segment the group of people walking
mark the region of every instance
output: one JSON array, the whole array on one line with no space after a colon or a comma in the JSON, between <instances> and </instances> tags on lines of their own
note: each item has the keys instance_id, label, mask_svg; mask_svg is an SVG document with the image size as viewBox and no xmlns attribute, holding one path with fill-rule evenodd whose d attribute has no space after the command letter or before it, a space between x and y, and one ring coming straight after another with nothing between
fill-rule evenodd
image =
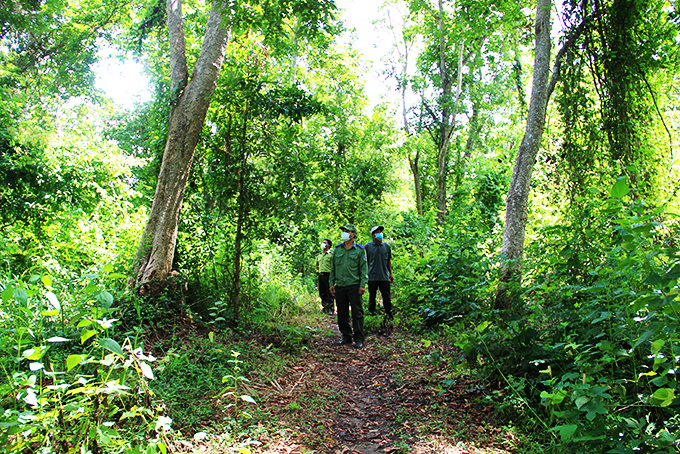
<instances>
[{"instance_id":1,"label":"group of people walking","mask_svg":"<svg viewBox=\"0 0 680 454\"><path fill-rule=\"evenodd\" d=\"M390 289L391 284L394 280L392 269L390 245L384 241L383 226L375 226L371 230L372 241L364 246L355 242L357 230L353 224L346 224L340 228L342 242L334 247L330 239L324 239L321 245L322 249L316 260L316 269L318 273L318 287L324 313L331 315L334 313L333 296L337 310L337 322L342 338L339 342L340 345L353 345L357 348L363 348L365 340L364 331L364 313L362 303L362 296L368 286L369 300L368 310L372 315L376 315L376 298L378 289L382 296L385 315L390 320L393 316Z\"/></svg>"}]
</instances>

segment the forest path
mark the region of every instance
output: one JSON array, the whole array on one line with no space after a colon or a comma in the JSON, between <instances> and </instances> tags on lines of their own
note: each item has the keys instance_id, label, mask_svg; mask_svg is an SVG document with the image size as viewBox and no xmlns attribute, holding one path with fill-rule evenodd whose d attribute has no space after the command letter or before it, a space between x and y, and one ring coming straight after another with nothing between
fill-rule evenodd
<instances>
[{"instance_id":1,"label":"forest path","mask_svg":"<svg viewBox=\"0 0 680 454\"><path fill-rule=\"evenodd\" d=\"M384 362L376 337L372 337L373 345L367 341L365 348L357 349L352 346L341 346L336 343L342 338L333 317L331 323L336 336L321 340L320 350L326 354L326 370L332 377L331 383L334 390L344 398L338 412L338 417L332 426L343 452L358 452L366 454L388 453L396 450L397 438L393 429L396 424L396 412L399 402L397 391L392 385L392 378L394 374L394 363Z\"/></svg>"},{"instance_id":2,"label":"forest path","mask_svg":"<svg viewBox=\"0 0 680 454\"><path fill-rule=\"evenodd\" d=\"M338 454L410 453L418 454L490 454L514 452L494 447L504 443L498 437L500 430L488 426L489 408L474 404L480 393L472 382L462 379L445 390L432 385L441 379L438 369L423 365L422 357L403 347L388 330L382 329L381 334L368 336L364 349L337 345L341 338L334 317L325 317L321 322L320 331L334 333L316 337L306 354L300 357L288 375L280 378L275 385L283 391L277 398L269 399L270 409L281 415L291 408L291 402L302 403L297 418L289 418L288 438L271 444L261 452L295 454L308 452ZM326 407L316 406L315 402L324 402Z\"/></svg>"}]
</instances>

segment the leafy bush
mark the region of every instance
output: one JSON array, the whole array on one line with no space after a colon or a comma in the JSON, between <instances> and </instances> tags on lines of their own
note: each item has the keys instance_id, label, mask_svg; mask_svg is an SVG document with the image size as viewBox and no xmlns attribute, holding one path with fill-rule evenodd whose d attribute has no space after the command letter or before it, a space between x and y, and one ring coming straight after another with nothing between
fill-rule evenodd
<instances>
[{"instance_id":1,"label":"leafy bush","mask_svg":"<svg viewBox=\"0 0 680 454\"><path fill-rule=\"evenodd\" d=\"M43 452L70 452L83 447L88 450L111 453L130 453L165 451L171 419L162 416L147 383L154 378L150 363L156 360L126 338L121 344L115 338L114 297L103 285L104 280L95 275L85 276L58 296L53 290L57 286L48 275L31 275L26 279L3 282L0 333L0 348L5 379L0 387L0 444L5 452L22 451L40 445Z\"/></svg>"},{"instance_id":2,"label":"leafy bush","mask_svg":"<svg viewBox=\"0 0 680 454\"><path fill-rule=\"evenodd\" d=\"M664 207L652 208L638 200L622 203L629 187L621 179L610 192L612 196L604 200L594 199L584 204L586 219L574 219L579 227L552 227L544 232L544 242L531 245L528 257L539 257L526 272L525 310L520 317L502 319L491 317L460 342L461 346L486 357L485 365L495 367L493 374L509 375L508 385L523 382L523 391L533 406L540 401L549 430L559 435L560 442L579 452L675 452L680 442L676 372L679 353L677 282L680 277L680 257L673 243L678 233L678 225L671 219L664 219Z\"/></svg>"},{"instance_id":3,"label":"leafy bush","mask_svg":"<svg viewBox=\"0 0 680 454\"><path fill-rule=\"evenodd\" d=\"M426 238L415 242L406 243L398 241L394 248L396 252L392 263L400 276L398 287L394 290L399 296L397 303L405 321L414 327L429 327L451 322L457 317L481 311L488 301L488 296L493 284L493 262L486 252L490 238L477 231L457 228L442 240Z\"/></svg>"}]
</instances>

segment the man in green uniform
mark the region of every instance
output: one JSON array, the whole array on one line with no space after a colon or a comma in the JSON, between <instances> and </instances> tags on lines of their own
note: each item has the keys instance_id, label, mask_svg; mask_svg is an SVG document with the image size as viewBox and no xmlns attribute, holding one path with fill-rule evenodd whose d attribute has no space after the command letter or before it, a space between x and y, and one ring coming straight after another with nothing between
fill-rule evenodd
<instances>
[{"instance_id":1,"label":"man in green uniform","mask_svg":"<svg viewBox=\"0 0 680 454\"><path fill-rule=\"evenodd\" d=\"M331 267L331 263L333 255L332 249L332 244L330 239L324 239L321 244L322 252L316 257L316 269L318 276L318 286L319 294L322 304L322 310L324 314L332 315L334 311L332 295L330 294L329 283L329 278Z\"/></svg>"},{"instance_id":2,"label":"man in green uniform","mask_svg":"<svg viewBox=\"0 0 680 454\"><path fill-rule=\"evenodd\" d=\"M349 345L354 341L355 348L362 348L365 340L363 329L364 321L364 314L362 304L362 298L367 282L367 265L365 252L362 246L354 242L357 232L353 224L347 224L341 228L343 243L335 246L329 279L331 294L335 295L339 330L342 335L342 339L338 344L343 345ZM350 315L350 306L352 321L351 327L349 321Z\"/></svg>"}]
</instances>

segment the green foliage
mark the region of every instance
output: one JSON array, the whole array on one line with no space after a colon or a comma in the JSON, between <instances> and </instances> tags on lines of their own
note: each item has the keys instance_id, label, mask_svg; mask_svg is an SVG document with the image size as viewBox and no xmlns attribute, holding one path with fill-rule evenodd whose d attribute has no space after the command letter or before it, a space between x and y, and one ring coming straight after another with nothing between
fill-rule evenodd
<instances>
[{"instance_id":1,"label":"green foliage","mask_svg":"<svg viewBox=\"0 0 680 454\"><path fill-rule=\"evenodd\" d=\"M130 453L166 451L171 420L163 416L147 381L155 379L151 365L156 359L126 338L121 344L115 338L114 298L96 275L86 275L67 290L57 291L57 283L48 275L33 275L26 278L2 283L2 293L0 335L1 367L4 378L0 391L2 409L0 431L3 452L23 451L36 444L51 452L70 452L81 448L109 453ZM108 279L118 278L108 266Z\"/></svg>"},{"instance_id":2,"label":"green foliage","mask_svg":"<svg viewBox=\"0 0 680 454\"><path fill-rule=\"evenodd\" d=\"M663 177L664 170L657 160L666 160L669 148L673 147L672 139L662 111L664 101L658 96L666 73L673 73L677 67L676 56L677 24L673 23L677 14L665 2L654 0L635 1L613 0L595 6L594 11L578 2L570 2L565 5L569 24L574 28L582 24L583 32L566 57L563 80L557 100L562 121L563 137L559 158L550 164L565 170L553 173L552 177L566 182L571 196L581 195L590 187L604 184L598 180L599 175L626 174L648 201L660 200L659 195L667 184ZM595 54L599 55L588 65L581 63Z\"/></svg>"},{"instance_id":3,"label":"green foliage","mask_svg":"<svg viewBox=\"0 0 680 454\"><path fill-rule=\"evenodd\" d=\"M393 266L403 277L395 291L399 296L398 304L406 319L415 327L422 324L432 327L445 322L452 323L456 318L481 311L486 304L489 293L493 287L493 263L485 251L494 241L487 231L462 227L464 221L448 227L445 235L438 235L438 230L425 224L416 218L405 216L402 222L396 224L394 230L400 232L405 238L398 238L394 248Z\"/></svg>"},{"instance_id":4,"label":"green foliage","mask_svg":"<svg viewBox=\"0 0 680 454\"><path fill-rule=\"evenodd\" d=\"M232 373L224 376L222 379L222 384L226 383L227 385L217 396L227 396L233 398L233 403L228 403L227 408L233 407L235 412L242 416L250 419L252 416L247 412L239 409L240 402L255 404L254 400L251 396L244 394L239 394L242 384L247 383L248 379L241 375L241 368L240 364L244 361L238 359L240 353L232 350L229 362L233 368Z\"/></svg>"},{"instance_id":5,"label":"green foliage","mask_svg":"<svg viewBox=\"0 0 680 454\"><path fill-rule=\"evenodd\" d=\"M425 38L414 75L399 75L400 87L410 87L419 100L404 112L410 136L400 137L388 106L367 113L361 62L355 52L331 38L339 29L332 1L236 2L226 12L233 25L226 60L200 142L184 199L173 266L188 287L180 314L170 311L175 296L168 294L151 302L120 294L155 185L172 97L165 84L168 42L156 32L163 23L163 4L138 5L135 29L117 34L116 41L129 40L156 79L156 101L116 116L80 101L55 109L54 99L92 93L90 64L96 59L96 42L113 20L129 25L121 15L128 6L118 3L5 2L0 13L0 279L2 290L0 337L0 450L28 451L39 445L44 451L165 452L170 422L162 409L186 432L213 421L221 402L231 410L222 422L236 433L247 430L244 405L256 396L246 377L259 376L265 384L285 353L305 350L315 331L306 318L319 310L310 266L322 237L337 238L337 225L352 220L366 240L369 226L384 225L394 253L396 326L421 333L428 353L407 360L448 372L436 385L444 393L463 374L493 381L482 400L537 434L549 452L675 452L679 441L678 406L678 222L660 196L674 192L676 165L666 166L666 132L653 113L667 115L671 131L676 98L677 13L663 1L632 1L567 5L567 20L575 25L597 7L596 23L566 56L556 109L562 124L547 133L533 185L520 301L508 312L491 311L503 204L525 100L524 48L531 39L531 23L521 2L444 2L443 30L430 2L413 1L404 39ZM445 110L455 119L449 151L448 225L435 225L437 127ZM191 63L199 52L208 3L186 2L187 55ZM406 158L418 154L424 213L414 214ZM207 339L177 334L160 321L176 316L197 331L211 327ZM457 83L458 57L462 57L461 94L437 92L444 76L437 66L443 56L451 88ZM366 329L382 335L382 319L366 317ZM236 342L255 332L267 347ZM295 400L286 407L292 415L311 406ZM451 350L431 341L438 336L451 339ZM104 129L90 117L111 117ZM164 356L157 362L146 350L150 347ZM259 353L267 360L240 362Z\"/></svg>"},{"instance_id":6,"label":"green foliage","mask_svg":"<svg viewBox=\"0 0 680 454\"><path fill-rule=\"evenodd\" d=\"M23 113L26 118L32 117L38 124L47 125L52 121L49 114L53 105L51 101L84 95L94 95L94 76L92 65L96 60L100 39L108 37L112 29L112 25L125 16L128 3L104 0L89 2L86 8L79 2L57 0L53 1L12 1L3 3L0 22L0 86L9 87L14 101L27 108Z\"/></svg>"},{"instance_id":7,"label":"green foliage","mask_svg":"<svg viewBox=\"0 0 680 454\"><path fill-rule=\"evenodd\" d=\"M658 452L674 452L680 439L680 428L677 423L676 381L675 374L678 343L677 281L680 277L677 250L672 244L679 230L675 219L663 219L664 207L654 208L629 197L633 193L622 178L609 191L610 197L589 199L580 214L591 220L575 217L576 226L548 228L530 247L530 257L537 259L525 273L527 284L525 294L526 308L520 317L501 319L481 313L475 330L468 330L457 342L471 362L484 365L492 375L499 374L532 407L540 401L545 415L530 415L529 419L538 422L542 419L561 442L580 452L632 452L639 449L654 449Z\"/></svg>"}]
</instances>

